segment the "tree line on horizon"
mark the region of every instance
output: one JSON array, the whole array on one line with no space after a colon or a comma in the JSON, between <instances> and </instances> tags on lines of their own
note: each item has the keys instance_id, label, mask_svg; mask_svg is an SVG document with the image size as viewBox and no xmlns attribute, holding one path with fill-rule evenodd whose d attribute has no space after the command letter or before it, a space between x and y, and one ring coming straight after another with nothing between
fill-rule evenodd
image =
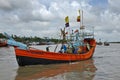
<instances>
[{"instance_id":1,"label":"tree line on horizon","mask_svg":"<svg viewBox=\"0 0 120 80\"><path fill-rule=\"evenodd\" d=\"M53 38L49 38L47 37L41 38L36 36L32 37L33 36L29 37L21 36L23 37L15 35L10 36L17 41L25 43L38 42L52 42L57 43L62 41L63 40ZM7 39L1 32L0 34L0 38L2 38Z\"/></svg>"}]
</instances>

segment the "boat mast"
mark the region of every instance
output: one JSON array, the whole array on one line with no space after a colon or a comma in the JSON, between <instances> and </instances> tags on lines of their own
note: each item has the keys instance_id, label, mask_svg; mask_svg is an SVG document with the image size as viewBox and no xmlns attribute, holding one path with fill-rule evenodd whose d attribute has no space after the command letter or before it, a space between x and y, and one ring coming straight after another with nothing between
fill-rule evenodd
<instances>
[{"instance_id":1,"label":"boat mast","mask_svg":"<svg viewBox=\"0 0 120 80\"><path fill-rule=\"evenodd\" d=\"M84 32L85 26L83 24L83 9L80 14L80 10L79 9L80 21L80 35L82 44L83 46L84 41L83 43L84 39Z\"/></svg>"},{"instance_id":2,"label":"boat mast","mask_svg":"<svg viewBox=\"0 0 120 80\"><path fill-rule=\"evenodd\" d=\"M93 27L93 39L94 37L94 25Z\"/></svg>"},{"instance_id":3,"label":"boat mast","mask_svg":"<svg viewBox=\"0 0 120 80\"><path fill-rule=\"evenodd\" d=\"M83 9L82 11L82 27L83 25Z\"/></svg>"}]
</instances>

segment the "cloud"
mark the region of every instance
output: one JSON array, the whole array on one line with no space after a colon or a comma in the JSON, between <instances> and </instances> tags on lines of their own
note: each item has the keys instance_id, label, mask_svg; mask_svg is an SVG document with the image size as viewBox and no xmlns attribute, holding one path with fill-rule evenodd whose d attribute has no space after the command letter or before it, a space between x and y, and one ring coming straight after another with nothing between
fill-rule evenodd
<instances>
[{"instance_id":1,"label":"cloud","mask_svg":"<svg viewBox=\"0 0 120 80\"><path fill-rule=\"evenodd\" d=\"M95 36L98 41L100 37L101 39L102 37L103 41L107 40L112 41L120 41L120 38L118 38L120 30L119 25L120 25L119 20L120 22L120 10L119 5L120 1L118 0L103 0L100 2L99 3L95 0L52 0L53 1L49 0L0 0L0 32L7 32L10 34L14 34L22 36L33 36L46 37L44 36L51 37L55 37L59 35L60 33L60 28L64 28L65 24L64 19L66 16L69 16L70 22L70 28L74 30L77 28L79 29L79 23L76 22L76 18L78 15L78 9L83 10L84 16L84 25L87 27L85 28L90 28L95 27ZM111 37L115 37L113 38L111 40Z\"/></svg>"},{"instance_id":2,"label":"cloud","mask_svg":"<svg viewBox=\"0 0 120 80\"><path fill-rule=\"evenodd\" d=\"M11 3L10 5L9 0L0 0L0 9L4 10L8 10L12 8Z\"/></svg>"},{"instance_id":3,"label":"cloud","mask_svg":"<svg viewBox=\"0 0 120 80\"><path fill-rule=\"evenodd\" d=\"M120 4L120 0L113 0L115 1L111 0L108 0L109 6L110 11L113 12L120 14L118 13L120 13L120 9L119 4Z\"/></svg>"}]
</instances>

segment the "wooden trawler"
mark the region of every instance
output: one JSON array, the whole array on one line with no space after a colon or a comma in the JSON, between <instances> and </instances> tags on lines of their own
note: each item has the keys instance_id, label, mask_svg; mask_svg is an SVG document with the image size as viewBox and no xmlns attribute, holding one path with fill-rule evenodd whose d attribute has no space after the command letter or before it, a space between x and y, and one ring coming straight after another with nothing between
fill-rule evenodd
<instances>
[{"instance_id":1,"label":"wooden trawler","mask_svg":"<svg viewBox=\"0 0 120 80\"><path fill-rule=\"evenodd\" d=\"M100 41L95 43L98 45L102 45L103 43L102 44L101 39L98 40Z\"/></svg>"},{"instance_id":2,"label":"wooden trawler","mask_svg":"<svg viewBox=\"0 0 120 80\"><path fill-rule=\"evenodd\" d=\"M18 64L21 66L28 65L43 64L52 64L57 63L70 62L84 60L88 59L92 57L95 49L96 44L94 39L86 39L83 41L88 42L89 42L90 46L90 50L87 50L86 45L83 50L85 51L85 52L81 54L67 53L51 52L49 52L41 50L33 49L31 48L26 50L18 48L19 47L15 47L15 52Z\"/></svg>"},{"instance_id":3,"label":"wooden trawler","mask_svg":"<svg viewBox=\"0 0 120 80\"><path fill-rule=\"evenodd\" d=\"M6 47L7 45L6 40L0 39L0 47Z\"/></svg>"},{"instance_id":4,"label":"wooden trawler","mask_svg":"<svg viewBox=\"0 0 120 80\"><path fill-rule=\"evenodd\" d=\"M53 52L50 52L48 48L47 47L47 51L39 50L34 48L30 48L26 45L22 43L16 41L12 39L11 38L8 34L4 34L7 35L5 36L11 39L8 39L8 44L14 46L15 51L16 59L20 67L21 66L29 65L44 64L52 64L61 63L72 62L77 61L86 60L92 57L94 53L96 45L96 42L94 38L94 34L89 34L84 32L85 27L82 24L80 27L80 33L79 30L75 31L75 33L70 33L70 36L66 37L65 31L65 27L63 31L61 28L61 32L63 37L63 43L65 43L62 47L59 52L56 52L56 50L57 46ZM66 24L65 24L68 28L69 24L68 15L65 19ZM80 17L78 16L77 20L79 21ZM67 37L67 39L65 38ZM65 46L66 44L66 48ZM69 37L71 38L68 38Z\"/></svg>"},{"instance_id":5,"label":"wooden trawler","mask_svg":"<svg viewBox=\"0 0 120 80\"><path fill-rule=\"evenodd\" d=\"M105 41L104 44L104 46L109 46L110 44L110 43Z\"/></svg>"}]
</instances>

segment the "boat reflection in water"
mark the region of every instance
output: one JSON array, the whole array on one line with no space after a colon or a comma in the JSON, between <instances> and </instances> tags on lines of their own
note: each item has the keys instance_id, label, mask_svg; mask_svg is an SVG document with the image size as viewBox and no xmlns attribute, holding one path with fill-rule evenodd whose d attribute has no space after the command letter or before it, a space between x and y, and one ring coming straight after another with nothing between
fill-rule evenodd
<instances>
[{"instance_id":1,"label":"boat reflection in water","mask_svg":"<svg viewBox=\"0 0 120 80\"><path fill-rule=\"evenodd\" d=\"M54 80L58 79L56 80L77 80L75 79L79 80L77 79L86 80L93 80L93 79L95 75L95 73L97 69L94 64L94 60L92 59L87 60L78 62L77 62L66 64L59 64L43 65L35 65L31 66L19 67L17 73L18 73L15 80L32 80L36 79L35 80L37 79L42 80L40 79L44 80L49 79Z\"/></svg>"}]
</instances>

